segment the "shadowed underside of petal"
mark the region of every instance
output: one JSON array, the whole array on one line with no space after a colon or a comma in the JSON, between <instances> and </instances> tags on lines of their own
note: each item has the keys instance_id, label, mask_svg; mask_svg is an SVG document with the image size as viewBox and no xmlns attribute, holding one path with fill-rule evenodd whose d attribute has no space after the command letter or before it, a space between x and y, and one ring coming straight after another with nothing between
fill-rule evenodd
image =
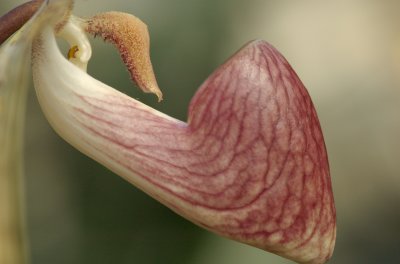
<instances>
[{"instance_id":1,"label":"shadowed underside of petal","mask_svg":"<svg viewBox=\"0 0 400 264\"><path fill-rule=\"evenodd\" d=\"M302 263L324 263L332 254L336 233L335 212L326 151L318 119L309 95L297 76L286 61L273 47L262 41L252 42L236 54L208 78L191 102L188 123L184 123L158 112L92 78L62 57L50 30L46 30L35 50L33 65L35 87L42 107L48 119L58 133L73 145L188 219L216 233L275 253Z\"/></svg>"}]
</instances>

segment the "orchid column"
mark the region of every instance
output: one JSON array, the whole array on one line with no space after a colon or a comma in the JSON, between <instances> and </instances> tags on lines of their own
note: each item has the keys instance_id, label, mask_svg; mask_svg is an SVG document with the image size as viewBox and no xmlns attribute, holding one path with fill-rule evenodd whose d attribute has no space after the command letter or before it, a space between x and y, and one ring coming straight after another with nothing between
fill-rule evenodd
<instances>
[{"instance_id":1,"label":"orchid column","mask_svg":"<svg viewBox=\"0 0 400 264\"><path fill-rule=\"evenodd\" d=\"M336 218L326 150L317 115L307 91L289 64L277 50L264 41L252 41L214 72L202 85L190 104L188 122L182 122L155 110L125 95L88 75L86 70L91 54L90 44L85 32L102 37L117 47L134 80L143 91L155 93L161 101L162 96L155 79L149 57L149 39L146 26L134 16L115 12L104 13L88 19L81 19L70 15L71 1L65 0L45 1L33 42L32 63L35 89L44 114L57 133L72 145L189 220L215 233L274 253L301 263L325 263L332 255L336 234ZM57 47L56 36L66 39L71 44L67 59Z\"/></svg>"}]
</instances>

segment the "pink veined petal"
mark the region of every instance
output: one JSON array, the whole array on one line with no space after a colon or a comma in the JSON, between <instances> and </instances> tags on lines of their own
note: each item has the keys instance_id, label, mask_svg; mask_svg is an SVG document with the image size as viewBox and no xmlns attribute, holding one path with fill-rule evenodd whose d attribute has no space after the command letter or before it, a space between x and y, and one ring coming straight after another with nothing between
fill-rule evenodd
<instances>
[{"instance_id":1,"label":"pink veined petal","mask_svg":"<svg viewBox=\"0 0 400 264\"><path fill-rule=\"evenodd\" d=\"M73 145L186 218L205 228L224 236L255 246L301 263L325 263L332 255L336 233L336 218L326 150L317 115L307 91L285 59L270 45L263 41L251 42L215 71L201 87L191 102L188 122L184 123L156 111L92 78L64 59L55 55L56 44L47 31L43 36L41 45L34 52L33 67L35 85L41 105L50 122L59 134Z\"/></svg>"}]
</instances>

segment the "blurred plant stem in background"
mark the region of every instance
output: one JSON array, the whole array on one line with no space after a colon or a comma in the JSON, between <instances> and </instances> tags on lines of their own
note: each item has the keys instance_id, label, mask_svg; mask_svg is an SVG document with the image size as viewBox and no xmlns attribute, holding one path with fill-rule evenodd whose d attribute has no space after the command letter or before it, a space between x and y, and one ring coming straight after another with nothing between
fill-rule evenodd
<instances>
[{"instance_id":1,"label":"blurred plant stem in background","mask_svg":"<svg viewBox=\"0 0 400 264\"><path fill-rule=\"evenodd\" d=\"M1 46L0 51L0 264L18 264L27 263L25 222L24 211L25 211L24 204L23 149L23 135L25 119L25 112L27 92L27 74L30 64L30 46L29 42L24 42L17 33L12 39Z\"/></svg>"}]
</instances>

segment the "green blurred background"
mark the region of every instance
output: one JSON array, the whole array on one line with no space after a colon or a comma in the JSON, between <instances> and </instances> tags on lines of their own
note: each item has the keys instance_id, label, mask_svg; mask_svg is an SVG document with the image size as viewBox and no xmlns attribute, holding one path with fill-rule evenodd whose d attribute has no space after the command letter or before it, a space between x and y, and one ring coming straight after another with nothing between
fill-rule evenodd
<instances>
[{"instance_id":1,"label":"green blurred background","mask_svg":"<svg viewBox=\"0 0 400 264\"><path fill-rule=\"evenodd\" d=\"M309 90L319 114L329 154L338 218L338 234L335 252L330 263L400 263L400 76L400 17L398 13L400 2L395 0L338 0L334 1L248 0L160 0L110 1L76 0L75 14L89 16L99 12L113 10L135 14L148 24L152 42L151 53L154 68L165 99L158 105L154 96L142 94L131 82L117 52L110 46L97 39L92 41L94 54L88 71L98 79L174 117L185 120L187 106L197 88L213 70L247 41L258 38L267 40L279 49L289 61ZM106 169L78 152L58 137L45 121L32 90L29 99L26 133L26 197L32 264L109 263L161 264L250 263L292 263L279 257L216 236L191 224ZM0 14L24 1L1 0Z\"/></svg>"}]
</instances>

